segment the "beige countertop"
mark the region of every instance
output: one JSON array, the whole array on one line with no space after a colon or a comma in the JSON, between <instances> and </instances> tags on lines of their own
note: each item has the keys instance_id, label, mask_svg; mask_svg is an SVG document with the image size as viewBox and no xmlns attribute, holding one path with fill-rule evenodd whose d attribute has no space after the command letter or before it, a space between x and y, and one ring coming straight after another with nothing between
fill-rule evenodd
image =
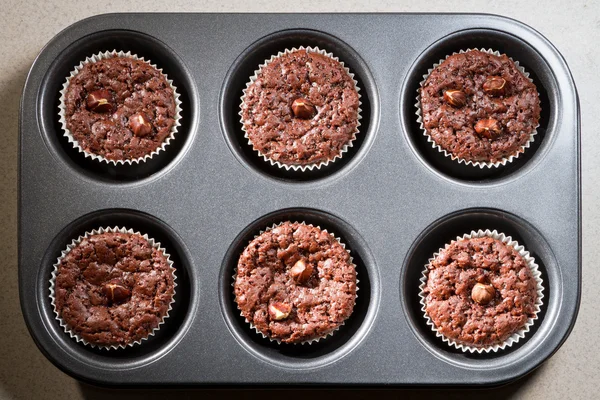
<instances>
[{"instance_id":1,"label":"beige countertop","mask_svg":"<svg viewBox=\"0 0 600 400\"><path fill-rule=\"evenodd\" d=\"M569 338L553 357L524 379L499 389L469 392L463 390L443 391L414 390L402 391L383 390L376 393L378 397L438 398L526 398L539 399L598 398L597 380L600 369L600 353L598 346L600 327L600 307L596 299L600 293L600 268L592 261L600 257L600 252L594 241L600 224L600 189L596 184L600 175L600 151L593 146L600 123L598 107L600 56L596 49L600 36L600 3L595 0L561 0L526 2L510 0L500 1L470 1L454 2L439 0L419 2L380 0L374 6L367 1L323 1L305 0L301 2L209 0L199 2L182 0L170 2L147 0L84 2L48 0L0 0L0 117L3 127L0 133L4 145L0 147L0 240L3 255L0 267L0 281L4 285L0 293L0 399L78 399L133 398L194 397L219 398L233 393L213 390L167 391L136 390L124 392L98 388L80 384L54 367L39 351L30 337L20 312L17 279L17 161L19 101L27 72L39 51L54 35L69 25L86 17L107 12L146 11L245 12L441 12L483 12L500 14L517 19L533 27L549 39L566 58L578 87L581 105L582 140L583 284L581 306L577 322ZM269 398L302 398L317 394L310 391L273 391L233 392L236 397L259 395ZM350 390L343 392L347 399L369 398L371 394L365 390Z\"/></svg>"}]
</instances>

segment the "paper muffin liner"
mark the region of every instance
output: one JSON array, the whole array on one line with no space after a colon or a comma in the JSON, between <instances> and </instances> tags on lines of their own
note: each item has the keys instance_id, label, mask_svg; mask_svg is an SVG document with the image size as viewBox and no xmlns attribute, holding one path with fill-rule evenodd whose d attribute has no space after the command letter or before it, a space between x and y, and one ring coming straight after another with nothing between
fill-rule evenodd
<instances>
[{"instance_id":1,"label":"paper muffin liner","mask_svg":"<svg viewBox=\"0 0 600 400\"><path fill-rule=\"evenodd\" d=\"M181 116L181 106L180 95L172 82L163 71L149 61L130 52L113 50L111 51L101 52L88 57L77 66L75 68L66 79L60 92L59 115L59 120L65 136L70 144L87 158L114 165L125 164L131 165L148 161L165 149L175 137L179 127ZM150 153L138 158L133 159L113 160L86 150L82 148L67 126L65 98L68 87L72 78L76 76L86 64L98 62L103 59L115 58L120 57L129 58L142 61L160 72L168 83L173 92L175 104L175 108L174 123L169 134L163 141L160 146Z\"/></svg>"},{"instance_id":2,"label":"paper muffin liner","mask_svg":"<svg viewBox=\"0 0 600 400\"><path fill-rule=\"evenodd\" d=\"M361 126L362 110L360 107L362 104L360 90L358 83L354 78L355 75L345 65L343 61L341 61L331 53L317 47L311 47L299 46L298 48L294 47L277 53L263 63L259 67L250 78L250 81L246 83L246 86L241 97L240 110L238 113L244 134L244 138L248 140L248 144L263 158L265 162L269 162L273 166L286 169L284 170L304 171L308 170L319 169L326 166L340 158L352 147ZM356 131L352 135L351 139L343 146L339 154L330 159L311 164L287 164L271 159L256 148L254 146L247 133L243 118L242 108L244 104L247 90L258 78L258 76L262 69L281 56L303 50L312 53L318 53L339 62L348 75L352 79L356 91L358 95L359 102Z\"/></svg>"},{"instance_id":3,"label":"paper muffin liner","mask_svg":"<svg viewBox=\"0 0 600 400\"><path fill-rule=\"evenodd\" d=\"M341 245L344 250L350 255L350 263L354 268L356 272L356 292L359 290L359 286L358 272L351 256L350 250L346 249L346 245L342 242L340 238L329 232L325 229L321 229L319 225L315 226L311 224L306 224L303 220L300 224L310 227L316 228L328 234ZM278 339L272 338L262 332L244 316L236 300L235 291L233 292L233 298L242 317L245 321L254 331L265 339L267 339L272 342L276 342L278 345L282 345L282 341ZM323 336L296 343L283 343L286 344L299 345L312 344L333 335L336 332L343 326L345 325L345 320L334 329L327 333ZM274 224L264 230L259 231L249 243L264 233L274 229L289 221L285 221L278 224ZM237 265L234 269L234 273L232 276L232 288L235 288L235 284L238 270L237 271ZM356 305L356 299L358 298L358 294L356 293L355 298L355 303L353 307L353 312ZM296 221L291 223L296 223Z\"/></svg>"},{"instance_id":4,"label":"paper muffin liner","mask_svg":"<svg viewBox=\"0 0 600 400\"><path fill-rule=\"evenodd\" d=\"M142 234L131 229L116 226L114 227L103 227L89 231L75 239L62 251L55 264L51 275L50 284L50 297L53 311L62 328L75 340L93 348L97 348L106 350L117 349L123 349L137 345L155 335L167 318L168 318L175 300L176 291L175 288L177 287L175 269L169 255L160 243L151 238L146 234ZM61 262L68 253L75 247L90 236L105 233L115 233L118 232L126 234L138 235L147 240L152 247L162 252L168 262L171 273L173 277L173 295L168 307L167 311L157 326L145 337L131 343L107 346L91 343L76 334L59 315L55 302L55 283L58 272L58 268Z\"/></svg>"},{"instance_id":5,"label":"paper muffin liner","mask_svg":"<svg viewBox=\"0 0 600 400\"><path fill-rule=\"evenodd\" d=\"M460 236L433 254L427 263L420 279L419 293L421 308L427 324L435 334L450 346L459 349L464 352L477 353L483 353L496 352L512 346L525 336L538 318L542 303L544 287L540 272L535 260L525 248L509 236L495 230L491 231L487 229L485 230L471 231L471 233ZM534 305L535 311L534 316L528 319L523 327L513 334L502 343L483 347L470 346L444 336L436 329L435 325L426 312L426 294L424 291L427 282L429 271L428 267L434 259L438 256L440 252L447 248L454 242L465 239L477 238L490 237L500 241L516 250L519 255L523 258L529 267L536 284L537 297Z\"/></svg>"},{"instance_id":6,"label":"paper muffin liner","mask_svg":"<svg viewBox=\"0 0 600 400\"><path fill-rule=\"evenodd\" d=\"M424 127L421 108L421 89L431 73L441 64L452 55L465 53L476 50L493 55L499 56L503 55L500 52L489 49L474 49L468 48L468 49L453 53L447 56L443 59L440 59L438 63L434 63L432 68L428 69L428 73L423 75L423 79L419 84L417 91L416 103L415 105L416 109L417 121L423 134L431 145L431 147L437 150L445 156L450 158L454 161L481 168L497 168L512 162L525 152L535 140L536 133L539 126L539 122L530 133L529 140L518 149L515 153L505 157L499 161L491 162L467 160L456 156L450 152L444 149L435 142ZM529 74L518 62L509 57L509 58L515 65L520 72L532 83L534 83ZM538 91L538 98L540 96Z\"/></svg>"}]
</instances>

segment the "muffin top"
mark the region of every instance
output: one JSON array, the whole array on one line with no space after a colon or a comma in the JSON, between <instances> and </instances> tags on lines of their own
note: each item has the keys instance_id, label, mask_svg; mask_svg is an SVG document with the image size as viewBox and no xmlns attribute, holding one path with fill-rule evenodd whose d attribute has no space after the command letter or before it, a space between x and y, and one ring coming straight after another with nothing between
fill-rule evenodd
<instances>
[{"instance_id":1,"label":"muffin top","mask_svg":"<svg viewBox=\"0 0 600 400\"><path fill-rule=\"evenodd\" d=\"M176 107L173 89L160 71L143 61L128 57L113 57L83 64L83 68L69 81L64 97L65 115L67 128L82 149L110 160L131 160L140 158L150 154L162 146L163 142L170 134L175 123Z\"/></svg>"},{"instance_id":2,"label":"muffin top","mask_svg":"<svg viewBox=\"0 0 600 400\"><path fill-rule=\"evenodd\" d=\"M515 249L499 240L489 237L455 240L429 263L427 281L424 289L427 314L440 334L457 342L474 347L486 347L502 343L524 326L528 319L535 316L535 305L537 297L537 284L527 263Z\"/></svg>"},{"instance_id":3,"label":"muffin top","mask_svg":"<svg viewBox=\"0 0 600 400\"><path fill-rule=\"evenodd\" d=\"M67 325L68 329L87 342L100 346L115 346L131 344L149 336L166 315L174 294L174 280L171 267L164 253L150 244L145 238L137 234L107 232L88 236L73 248L59 262L55 283L55 310Z\"/></svg>"},{"instance_id":4,"label":"muffin top","mask_svg":"<svg viewBox=\"0 0 600 400\"><path fill-rule=\"evenodd\" d=\"M256 150L271 160L288 165L310 165L332 160L341 154L343 147L352 141L357 131L359 111L359 96L353 80L339 61L315 52L304 50L298 50L276 57L260 69L256 76L256 80L247 88L241 108L242 123L249 139Z\"/></svg>"},{"instance_id":5,"label":"muffin top","mask_svg":"<svg viewBox=\"0 0 600 400\"><path fill-rule=\"evenodd\" d=\"M421 110L424 128L433 141L443 149L460 159L476 162L496 162L520 152L522 146L526 144L537 127L540 119L540 101L536 87L517 67L506 55L497 56L476 50L472 50L465 53L455 54L449 57L432 71L420 89Z\"/></svg>"},{"instance_id":6,"label":"muffin top","mask_svg":"<svg viewBox=\"0 0 600 400\"><path fill-rule=\"evenodd\" d=\"M340 326L352 313L356 296L356 271L349 254L339 242L330 234L318 228L301 223L289 221L263 233L250 242L239 258L234 286L235 298L242 315L263 334L272 339L287 343L299 343L326 336Z\"/></svg>"}]
</instances>

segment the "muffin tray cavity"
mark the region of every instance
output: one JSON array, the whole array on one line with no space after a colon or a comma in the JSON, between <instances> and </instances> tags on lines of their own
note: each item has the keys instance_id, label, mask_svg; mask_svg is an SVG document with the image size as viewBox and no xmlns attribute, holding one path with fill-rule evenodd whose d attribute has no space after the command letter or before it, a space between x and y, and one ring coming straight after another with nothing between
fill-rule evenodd
<instances>
[{"instance_id":1,"label":"muffin tray cavity","mask_svg":"<svg viewBox=\"0 0 600 400\"><path fill-rule=\"evenodd\" d=\"M42 352L58 367L82 381L115 386L156 385L498 385L514 380L533 370L558 349L570 333L578 311L581 281L580 124L577 92L566 63L556 49L536 31L516 21L497 16L465 14L109 14L86 19L62 31L41 52L32 67L23 93L20 117L19 202L19 278L21 307L31 334ZM79 344L66 334L53 314L48 284L55 260L71 241L87 231L106 226L121 226L145 233L161 243L175 263L178 286L172 312L156 334L140 345L109 351ZM287 220L310 223L334 233L349 249L357 267L360 289L353 314L336 334L311 345L279 345L255 333L240 315L233 298L232 277L241 250L261 230ZM468 354L444 343L427 325L419 305L419 281L423 267L434 252L458 236L480 229L494 229L517 240L536 259L544 285L544 304L530 332L516 344L498 352ZM247 82L262 62L280 51L302 46L318 47L334 54L350 69L361 90L361 125L357 139L345 155L324 168L302 171L281 169L263 160L246 141L239 119L240 98ZM490 48L507 54L523 66L539 89L542 112L534 143L518 159L502 168L478 168L454 162L430 146L417 123L415 99L419 83L432 65L447 55L468 48ZM131 165L102 164L79 153L64 137L58 117L59 92L66 77L86 56L114 49L135 54L162 68L181 94L181 126L168 147L149 161Z\"/></svg>"}]
</instances>

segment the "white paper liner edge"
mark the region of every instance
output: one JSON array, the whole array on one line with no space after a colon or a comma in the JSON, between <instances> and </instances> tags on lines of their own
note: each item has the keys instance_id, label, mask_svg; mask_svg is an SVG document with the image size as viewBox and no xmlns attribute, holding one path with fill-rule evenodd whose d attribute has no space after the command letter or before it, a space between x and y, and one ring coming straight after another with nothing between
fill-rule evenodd
<instances>
[{"instance_id":1,"label":"white paper liner edge","mask_svg":"<svg viewBox=\"0 0 600 400\"><path fill-rule=\"evenodd\" d=\"M52 308L56 318L65 332L69 334L75 340L93 348L98 348L107 350L114 349L123 349L129 346L140 344L145 340L154 335L169 316L170 312L175 301L176 289L177 285L176 280L175 269L169 255L164 248L161 247L161 243L154 240L146 234L142 234L133 230L116 226L111 227L95 229L80 236L72 241L57 259L57 261L53 266L50 282L50 296ZM168 307L167 311L157 326L150 332L148 336L134 342L124 345L123 344L106 346L90 343L80 337L68 327L67 323L60 317L55 305L55 282L58 272L58 268L63 258L84 239L92 235L102 234L107 232L112 233L117 232L138 235L147 240L152 247L162 252L168 262L171 273L173 277L173 295Z\"/></svg>"},{"instance_id":2,"label":"white paper liner edge","mask_svg":"<svg viewBox=\"0 0 600 400\"><path fill-rule=\"evenodd\" d=\"M428 69L428 73L423 75L423 79L419 84L417 91L416 103L415 105L416 109L417 121L423 134L431 145L432 148L436 149L445 156L450 158L454 161L478 167L482 169L487 168L496 168L512 162L525 152L535 140L535 136L537 133L537 129L540 125L539 124L533 130L527 142L518 149L516 153L495 162L490 162L466 160L458 157L444 149L435 142L427 132L423 123L420 98L420 91L432 71L445 61L449 57L456 54L461 54L475 50L498 56L502 55L500 52L489 49L472 49L468 49L453 53L444 59L440 59L438 63L434 63L433 67ZM534 83L529 74L518 62L509 57L514 63L517 68L530 82Z\"/></svg>"},{"instance_id":3,"label":"white paper liner edge","mask_svg":"<svg viewBox=\"0 0 600 400\"><path fill-rule=\"evenodd\" d=\"M307 224L303 221L298 223L305 226L316 228L328 234L343 247L350 256L350 264L354 267L356 274L356 292L358 292L359 288L358 271L356 270L356 266L353 262L353 258L343 242L341 242L340 238L329 232L325 229L321 229L320 226L315 226L311 224ZM266 335L257 328L249 321L244 316L236 300L235 292L233 293L234 301L238 307L240 314L247 324L265 339L278 344L282 344L281 340L272 338ZM330 336L337 332L341 327L345 325L345 320L334 329L327 333L323 336L300 342L290 343L283 343L285 344L302 345L315 343ZM274 229L289 221L285 221L278 224L274 224L270 227L267 227L264 231L262 230L256 235L254 236L253 240L255 239L264 233ZM235 288L235 284L237 276L237 265L234 269L234 273L232 276L233 283L230 285ZM354 307L356 304L356 299L358 298L358 294L356 293Z\"/></svg>"},{"instance_id":4,"label":"white paper liner edge","mask_svg":"<svg viewBox=\"0 0 600 400\"><path fill-rule=\"evenodd\" d=\"M180 95L173 83L162 70L157 68L157 66L130 52L125 52L114 50L95 54L80 62L66 79L60 92L59 109L59 121L63 130L63 134L71 145L86 157L97 161L115 165L124 164L132 165L134 163L138 163L145 162L166 149L175 136L181 123L181 106ZM76 76L86 64L96 62L103 59L113 58L116 57L124 57L142 61L160 72L170 86L173 91L175 106L174 124L169 134L163 141L160 146L150 153L138 158L134 159L112 160L86 150L81 147L71 132L67 127L65 99L67 89L72 78Z\"/></svg>"},{"instance_id":5,"label":"white paper liner edge","mask_svg":"<svg viewBox=\"0 0 600 400\"><path fill-rule=\"evenodd\" d=\"M269 162L272 166L276 166L287 170L302 171L317 169L324 167L340 158L352 147L361 126L362 110L360 107L362 104L360 90L358 83L354 78L355 75L351 72L339 58L328 52L317 47L309 47L299 46L298 48L286 49L284 51L272 56L262 64L260 64L258 69L254 71L254 75L250 77L250 81L246 83L246 87L243 91L243 95L240 97L241 101L239 114L244 138L248 140L248 145L252 146L253 150L257 152L259 156L263 158L265 162ZM245 100L247 89L258 79L258 75L262 69L272 62L277 58L300 50L304 50L308 52L318 53L328 57L340 63L342 67L353 81L359 100L359 104L357 112L357 123L356 130L352 135L351 139L343 146L340 152L332 159L322 161L312 164L286 164L271 159L256 149L251 141L245 128L242 111Z\"/></svg>"},{"instance_id":6,"label":"white paper liner edge","mask_svg":"<svg viewBox=\"0 0 600 400\"><path fill-rule=\"evenodd\" d=\"M542 305L543 293L544 288L539 268L534 259L524 247L517 242L513 240L511 236L507 236L494 230L485 230L471 231L471 233L460 236L446 245L444 249L440 248L428 261L420 279L419 293L421 308L422 312L427 324L436 335L439 338L450 346L458 349L464 352L479 353L497 352L511 346L516 343L526 335L537 319ZM429 317L426 311L426 294L424 293L429 273L428 266L439 254L443 250L455 242L464 239L479 238L481 237L489 237L499 240L509 246L513 247L526 262L530 269L533 277L536 282L537 292L536 300L534 305L535 309L534 317L528 319L523 327L512 335L503 343L485 347L478 347L470 346L460 343L441 334L436 328L433 322Z\"/></svg>"}]
</instances>

